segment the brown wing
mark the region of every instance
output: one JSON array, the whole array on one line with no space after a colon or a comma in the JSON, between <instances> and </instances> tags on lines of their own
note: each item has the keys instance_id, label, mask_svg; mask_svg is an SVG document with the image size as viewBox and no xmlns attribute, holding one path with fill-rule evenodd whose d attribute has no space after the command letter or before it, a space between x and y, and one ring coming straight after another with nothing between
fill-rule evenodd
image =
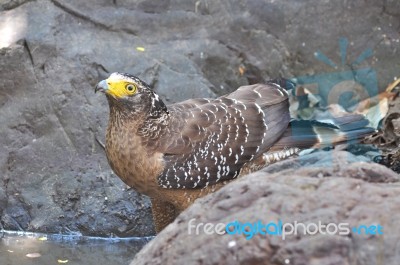
<instances>
[{"instance_id":1,"label":"brown wing","mask_svg":"<svg viewBox=\"0 0 400 265\"><path fill-rule=\"evenodd\" d=\"M159 185L166 188L202 188L226 180L230 180L236 177L245 163L257 157L267 150L281 135L288 125L289 117L287 94L278 87L272 84L241 87L236 91L228 95L212 100L203 99L191 100L169 106L168 109L170 113L169 132L161 141L165 142L165 170L159 177Z\"/></svg>"}]
</instances>

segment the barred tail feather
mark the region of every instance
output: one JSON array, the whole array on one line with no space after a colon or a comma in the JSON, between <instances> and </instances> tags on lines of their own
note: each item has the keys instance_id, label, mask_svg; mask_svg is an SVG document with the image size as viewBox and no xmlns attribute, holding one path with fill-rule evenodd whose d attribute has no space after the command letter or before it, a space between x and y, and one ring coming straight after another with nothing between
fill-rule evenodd
<instances>
[{"instance_id":1,"label":"barred tail feather","mask_svg":"<svg viewBox=\"0 0 400 265\"><path fill-rule=\"evenodd\" d=\"M361 140L365 137L375 132L375 129L366 126L368 125L368 120L363 117L362 115L354 114L327 120L321 120L317 121L313 120L292 120L290 124L282 136L268 151L272 151L281 150L282 148L295 147L302 149L307 148L321 148L351 142L357 142Z\"/></svg>"}]
</instances>

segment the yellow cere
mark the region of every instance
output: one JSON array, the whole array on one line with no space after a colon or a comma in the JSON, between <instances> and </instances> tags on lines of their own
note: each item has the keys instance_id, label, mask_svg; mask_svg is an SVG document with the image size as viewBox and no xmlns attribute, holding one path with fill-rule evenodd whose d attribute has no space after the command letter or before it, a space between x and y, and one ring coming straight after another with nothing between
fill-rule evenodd
<instances>
[{"instance_id":1,"label":"yellow cere","mask_svg":"<svg viewBox=\"0 0 400 265\"><path fill-rule=\"evenodd\" d=\"M145 51L145 48L143 47L136 47L137 52L138 51L143 52Z\"/></svg>"},{"instance_id":2,"label":"yellow cere","mask_svg":"<svg viewBox=\"0 0 400 265\"><path fill-rule=\"evenodd\" d=\"M108 86L108 88L106 92L116 98L121 98L135 94L137 89L137 85L133 83L129 82L119 79L120 78L114 79L112 76L106 80L106 82Z\"/></svg>"},{"instance_id":3,"label":"yellow cere","mask_svg":"<svg viewBox=\"0 0 400 265\"><path fill-rule=\"evenodd\" d=\"M68 263L69 260L65 259L67 260L58 259L57 261L59 261L57 262L63 264Z\"/></svg>"}]
</instances>

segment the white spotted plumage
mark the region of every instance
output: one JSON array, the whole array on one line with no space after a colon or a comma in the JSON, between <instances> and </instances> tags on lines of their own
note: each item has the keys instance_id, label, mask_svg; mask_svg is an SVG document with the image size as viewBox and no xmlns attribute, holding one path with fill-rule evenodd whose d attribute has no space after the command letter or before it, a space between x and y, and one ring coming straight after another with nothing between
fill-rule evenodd
<instances>
[{"instance_id":1,"label":"white spotted plumage","mask_svg":"<svg viewBox=\"0 0 400 265\"><path fill-rule=\"evenodd\" d=\"M214 100L202 99L190 100L169 106L168 107L172 122L168 131L180 139L180 147L175 150L173 145L171 151L167 148L166 153L176 153L176 155L169 155L164 157L165 169L158 178L160 186L171 188L181 188L203 188L224 181L228 181L237 177L244 164L262 155L284 130L289 120L289 111L272 116L268 111L270 105L281 104L286 107L288 102L286 98L281 99L283 94L280 89L269 85L256 85L241 88L229 95ZM175 139L170 135L166 134L165 141L171 142L170 138ZM267 93L273 93L271 98L266 97ZM269 125L274 127L269 134ZM170 166L176 170L169 170ZM181 153L180 148L185 151Z\"/></svg>"}]
</instances>

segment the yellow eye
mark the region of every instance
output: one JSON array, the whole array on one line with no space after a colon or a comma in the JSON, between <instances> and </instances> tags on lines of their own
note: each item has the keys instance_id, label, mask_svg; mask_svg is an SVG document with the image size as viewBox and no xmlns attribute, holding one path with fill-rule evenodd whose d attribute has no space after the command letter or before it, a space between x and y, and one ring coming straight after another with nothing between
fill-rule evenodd
<instances>
[{"instance_id":1,"label":"yellow eye","mask_svg":"<svg viewBox=\"0 0 400 265\"><path fill-rule=\"evenodd\" d=\"M136 86L133 84L127 84L126 86L126 90L131 94L135 93L136 91Z\"/></svg>"}]
</instances>

